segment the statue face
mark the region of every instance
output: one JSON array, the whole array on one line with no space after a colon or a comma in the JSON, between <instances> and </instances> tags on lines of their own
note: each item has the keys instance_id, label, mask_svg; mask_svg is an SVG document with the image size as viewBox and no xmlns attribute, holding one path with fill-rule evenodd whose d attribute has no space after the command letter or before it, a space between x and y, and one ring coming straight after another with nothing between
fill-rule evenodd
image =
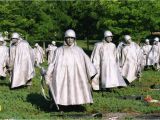
<instances>
[{"instance_id":1,"label":"statue face","mask_svg":"<svg viewBox=\"0 0 160 120\"><path fill-rule=\"evenodd\" d=\"M147 44L145 45L149 45L150 44L149 41L144 42Z\"/></svg>"},{"instance_id":2,"label":"statue face","mask_svg":"<svg viewBox=\"0 0 160 120\"><path fill-rule=\"evenodd\" d=\"M110 42L112 41L112 36L108 36L110 37L105 37L105 41Z\"/></svg>"},{"instance_id":3,"label":"statue face","mask_svg":"<svg viewBox=\"0 0 160 120\"><path fill-rule=\"evenodd\" d=\"M18 39L16 38L12 38L12 43L17 43L18 41Z\"/></svg>"},{"instance_id":4,"label":"statue face","mask_svg":"<svg viewBox=\"0 0 160 120\"><path fill-rule=\"evenodd\" d=\"M70 45L74 44L75 38L71 37L67 37L66 36L65 41L68 46L72 46Z\"/></svg>"},{"instance_id":5,"label":"statue face","mask_svg":"<svg viewBox=\"0 0 160 120\"><path fill-rule=\"evenodd\" d=\"M0 45L3 45L3 41L0 41Z\"/></svg>"},{"instance_id":6,"label":"statue face","mask_svg":"<svg viewBox=\"0 0 160 120\"><path fill-rule=\"evenodd\" d=\"M131 39L129 39L124 41L128 44L130 44L132 42Z\"/></svg>"},{"instance_id":7,"label":"statue face","mask_svg":"<svg viewBox=\"0 0 160 120\"><path fill-rule=\"evenodd\" d=\"M158 45L158 41L154 41L153 45L154 43L154 45Z\"/></svg>"}]
</instances>

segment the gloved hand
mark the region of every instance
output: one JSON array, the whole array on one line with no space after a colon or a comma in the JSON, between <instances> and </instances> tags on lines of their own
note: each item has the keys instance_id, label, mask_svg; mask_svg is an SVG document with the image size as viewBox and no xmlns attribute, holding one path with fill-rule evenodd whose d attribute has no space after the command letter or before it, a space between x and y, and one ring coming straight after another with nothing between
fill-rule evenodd
<instances>
[{"instance_id":1,"label":"gloved hand","mask_svg":"<svg viewBox=\"0 0 160 120\"><path fill-rule=\"evenodd\" d=\"M141 72L139 70L137 73L137 77L140 78L141 76Z\"/></svg>"},{"instance_id":2,"label":"gloved hand","mask_svg":"<svg viewBox=\"0 0 160 120\"><path fill-rule=\"evenodd\" d=\"M10 74L13 70L13 68L12 67L8 67L8 71Z\"/></svg>"},{"instance_id":3,"label":"gloved hand","mask_svg":"<svg viewBox=\"0 0 160 120\"><path fill-rule=\"evenodd\" d=\"M46 71L42 66L40 72L42 76L45 76L46 75Z\"/></svg>"},{"instance_id":4,"label":"gloved hand","mask_svg":"<svg viewBox=\"0 0 160 120\"><path fill-rule=\"evenodd\" d=\"M46 85L49 85L50 83L50 81L48 80L44 80L46 81Z\"/></svg>"},{"instance_id":5,"label":"gloved hand","mask_svg":"<svg viewBox=\"0 0 160 120\"><path fill-rule=\"evenodd\" d=\"M50 83L50 76L49 78L46 74L44 78L45 78L46 85L49 85Z\"/></svg>"}]
</instances>

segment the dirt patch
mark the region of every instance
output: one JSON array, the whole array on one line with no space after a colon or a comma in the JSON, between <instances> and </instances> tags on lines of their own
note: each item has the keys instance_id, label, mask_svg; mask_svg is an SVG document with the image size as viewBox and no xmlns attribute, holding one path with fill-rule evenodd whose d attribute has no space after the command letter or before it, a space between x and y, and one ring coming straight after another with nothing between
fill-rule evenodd
<instances>
[{"instance_id":1,"label":"dirt patch","mask_svg":"<svg viewBox=\"0 0 160 120\"><path fill-rule=\"evenodd\" d=\"M103 114L102 120L103 119L104 120L123 120L127 119L140 120L160 120L160 113L145 114L137 113L107 113Z\"/></svg>"},{"instance_id":2,"label":"dirt patch","mask_svg":"<svg viewBox=\"0 0 160 120\"><path fill-rule=\"evenodd\" d=\"M121 113L117 112L119 113L107 113L103 114L103 115L102 119L107 120L120 120L129 119L133 119L137 116L140 116L142 114L138 113Z\"/></svg>"},{"instance_id":3,"label":"dirt patch","mask_svg":"<svg viewBox=\"0 0 160 120\"><path fill-rule=\"evenodd\" d=\"M151 114L146 114L140 115L135 117L136 120L160 120L160 113L153 113Z\"/></svg>"},{"instance_id":4,"label":"dirt patch","mask_svg":"<svg viewBox=\"0 0 160 120\"><path fill-rule=\"evenodd\" d=\"M78 113L80 114L75 113L67 114L63 113L55 115L53 113L52 117L57 117L63 119L80 119L82 120L89 119L93 120L91 119L102 120L132 120L130 119L135 120L160 120L160 113L145 114L133 112L129 113L124 113L119 112L115 113L98 113L92 114Z\"/></svg>"}]
</instances>

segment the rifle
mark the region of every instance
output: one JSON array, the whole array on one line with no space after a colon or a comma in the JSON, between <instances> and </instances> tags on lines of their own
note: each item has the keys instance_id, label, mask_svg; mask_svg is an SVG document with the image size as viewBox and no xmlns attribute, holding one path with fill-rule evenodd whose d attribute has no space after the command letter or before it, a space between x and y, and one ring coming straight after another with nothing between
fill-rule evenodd
<instances>
[{"instance_id":1,"label":"rifle","mask_svg":"<svg viewBox=\"0 0 160 120\"><path fill-rule=\"evenodd\" d=\"M45 76L46 75L46 71L42 66L41 69L41 87L42 93L44 97L47 101L51 101L53 99L54 102L56 106L57 110L59 110L59 106L58 106L55 98L54 91L51 85L52 84L48 84L49 89L51 92L51 96L50 97L46 96L46 93L44 87L46 84L44 75Z\"/></svg>"}]
</instances>

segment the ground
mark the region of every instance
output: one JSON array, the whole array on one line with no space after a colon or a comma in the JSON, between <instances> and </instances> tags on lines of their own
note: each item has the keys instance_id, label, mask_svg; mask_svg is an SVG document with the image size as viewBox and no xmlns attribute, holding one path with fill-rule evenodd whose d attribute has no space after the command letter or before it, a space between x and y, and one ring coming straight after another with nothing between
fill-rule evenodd
<instances>
[{"instance_id":1,"label":"ground","mask_svg":"<svg viewBox=\"0 0 160 120\"><path fill-rule=\"evenodd\" d=\"M110 92L106 91L100 92L93 91L93 95L94 103L91 105L76 106L64 107L60 106L61 112L56 111L56 108L54 107L50 110L50 102L45 100L41 93L40 78L40 73L38 68L36 68L36 76L33 78L31 87L25 87L18 89L10 90L10 82L8 77L4 80L0 79L0 104L1 108L0 115L0 119L57 119L66 119L77 118L84 119L88 118L89 119L93 119L93 114L98 113L102 113L103 118L106 119L117 117L121 119L138 119L145 118L146 114L150 114L146 117L155 117L160 119L159 112L160 114L160 104L149 104L144 101L144 99L148 94L154 99L160 100L160 95L158 87L160 84L160 72L151 70L143 71L141 80L136 80L131 84L125 88L113 88ZM150 89L155 87L153 86L157 86L157 89ZM42 65L46 67L46 64Z\"/></svg>"}]
</instances>

